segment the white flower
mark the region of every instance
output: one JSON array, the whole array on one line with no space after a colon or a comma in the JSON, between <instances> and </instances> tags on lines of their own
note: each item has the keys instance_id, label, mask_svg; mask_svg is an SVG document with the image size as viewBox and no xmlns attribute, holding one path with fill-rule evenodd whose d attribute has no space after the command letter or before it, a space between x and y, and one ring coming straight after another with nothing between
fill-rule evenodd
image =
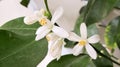
<instances>
[{"instance_id":1,"label":"white flower","mask_svg":"<svg viewBox=\"0 0 120 67\"><path fill-rule=\"evenodd\" d=\"M53 33L51 33L46 36L46 37L48 41L48 47L50 54L53 58L57 58L57 60L59 60L61 56L62 49L62 45L63 46L67 43L64 42L64 38L62 38Z\"/></svg>"},{"instance_id":2,"label":"white flower","mask_svg":"<svg viewBox=\"0 0 120 67\"><path fill-rule=\"evenodd\" d=\"M69 37L68 38L68 39L73 41L77 41L78 43L73 49L73 55L78 56L82 51L83 47L85 47L87 52L92 59L96 59L97 58L97 54L93 47L88 43L95 43L99 42L100 38L99 39L99 35L94 35L90 37L87 39L87 29L85 23L82 23L80 27L80 31L81 37L80 37L76 34L72 32L71 32Z\"/></svg>"},{"instance_id":3,"label":"white flower","mask_svg":"<svg viewBox=\"0 0 120 67\"><path fill-rule=\"evenodd\" d=\"M70 48L65 48L64 45L65 45L64 38L62 38L53 33L49 33L46 37L48 41L48 50L47 54L43 60L36 66L39 67L47 67L47 66L51 61L55 59L59 60L62 55L72 54L72 49Z\"/></svg>"},{"instance_id":4,"label":"white flower","mask_svg":"<svg viewBox=\"0 0 120 67\"><path fill-rule=\"evenodd\" d=\"M50 31L54 32L55 34L61 37L65 38L69 36L69 34L62 28L54 25L57 20L62 16L63 10L60 6L55 12L52 17L51 21L49 21L49 20L45 18L41 18L40 21L40 22L42 26L38 28L36 33L37 35L35 40L39 40L46 36Z\"/></svg>"},{"instance_id":5,"label":"white flower","mask_svg":"<svg viewBox=\"0 0 120 67\"><path fill-rule=\"evenodd\" d=\"M48 18L45 16L44 15L46 11L43 9L39 10L41 11L36 11L32 14L34 15L26 16L24 19L24 23L28 25L30 25L38 21L40 21L41 18Z\"/></svg>"},{"instance_id":6,"label":"white flower","mask_svg":"<svg viewBox=\"0 0 120 67\"><path fill-rule=\"evenodd\" d=\"M43 10L35 12L35 15L29 17L25 17L24 22L27 24L32 24L36 22L36 21L40 21L39 22L42 26L37 29L36 34L37 35L35 40L39 40L45 37L48 33L52 31L57 35L61 37L65 37L64 38L69 36L69 34L62 28L54 25L57 20L61 17L63 13L63 10L60 6L55 12L52 17L51 21L47 19L44 15L44 12L46 11Z\"/></svg>"}]
</instances>

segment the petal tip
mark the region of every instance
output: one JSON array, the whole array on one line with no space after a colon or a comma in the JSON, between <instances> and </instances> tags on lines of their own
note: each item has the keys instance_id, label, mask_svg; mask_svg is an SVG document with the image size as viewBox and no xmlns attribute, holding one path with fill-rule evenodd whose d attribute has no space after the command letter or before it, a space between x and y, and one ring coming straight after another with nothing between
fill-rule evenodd
<instances>
[{"instance_id":1,"label":"petal tip","mask_svg":"<svg viewBox=\"0 0 120 67\"><path fill-rule=\"evenodd\" d=\"M30 24L29 20L30 21L29 17L25 17L24 19L24 23L28 25L30 25Z\"/></svg>"}]
</instances>

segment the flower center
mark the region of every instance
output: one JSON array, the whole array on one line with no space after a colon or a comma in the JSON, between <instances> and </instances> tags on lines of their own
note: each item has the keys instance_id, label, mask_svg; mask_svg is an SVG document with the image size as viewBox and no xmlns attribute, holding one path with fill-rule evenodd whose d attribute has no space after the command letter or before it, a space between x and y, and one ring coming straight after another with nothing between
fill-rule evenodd
<instances>
[{"instance_id":1,"label":"flower center","mask_svg":"<svg viewBox=\"0 0 120 67\"><path fill-rule=\"evenodd\" d=\"M48 36L46 36L47 41L50 41L50 37Z\"/></svg>"},{"instance_id":2,"label":"flower center","mask_svg":"<svg viewBox=\"0 0 120 67\"><path fill-rule=\"evenodd\" d=\"M82 46L86 45L86 40L80 40L79 43L79 45L83 45Z\"/></svg>"},{"instance_id":3,"label":"flower center","mask_svg":"<svg viewBox=\"0 0 120 67\"><path fill-rule=\"evenodd\" d=\"M39 21L42 26L46 24L47 24L47 22L45 18L41 18L43 19L39 19L41 20Z\"/></svg>"}]
</instances>

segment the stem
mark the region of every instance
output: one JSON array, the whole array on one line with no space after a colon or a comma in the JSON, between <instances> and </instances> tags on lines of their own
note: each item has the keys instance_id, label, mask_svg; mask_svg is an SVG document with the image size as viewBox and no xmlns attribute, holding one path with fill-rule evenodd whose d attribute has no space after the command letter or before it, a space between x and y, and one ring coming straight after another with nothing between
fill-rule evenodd
<instances>
[{"instance_id":1,"label":"stem","mask_svg":"<svg viewBox=\"0 0 120 67\"><path fill-rule=\"evenodd\" d=\"M95 1L96 0L89 0L86 8L85 9L84 17L83 21L86 22L88 15Z\"/></svg>"},{"instance_id":2,"label":"stem","mask_svg":"<svg viewBox=\"0 0 120 67\"><path fill-rule=\"evenodd\" d=\"M120 66L120 62L119 64L118 62L114 60L102 53L96 48L90 44L96 51L98 54L107 59Z\"/></svg>"},{"instance_id":3,"label":"stem","mask_svg":"<svg viewBox=\"0 0 120 67\"><path fill-rule=\"evenodd\" d=\"M119 58L118 58L113 55L111 55L111 57L117 60L119 60Z\"/></svg>"},{"instance_id":4,"label":"stem","mask_svg":"<svg viewBox=\"0 0 120 67\"><path fill-rule=\"evenodd\" d=\"M105 28L108 26L100 24L99 26Z\"/></svg>"},{"instance_id":5,"label":"stem","mask_svg":"<svg viewBox=\"0 0 120 67\"><path fill-rule=\"evenodd\" d=\"M49 9L48 5L48 1L46 0L44 0L45 5L49 15L48 18L50 21L52 17L52 15ZM56 26L60 26L56 23L55 24Z\"/></svg>"},{"instance_id":6,"label":"stem","mask_svg":"<svg viewBox=\"0 0 120 67\"><path fill-rule=\"evenodd\" d=\"M45 5L47 10L49 14L48 19L51 20L52 16L52 15L49 9L47 0L44 0Z\"/></svg>"}]
</instances>

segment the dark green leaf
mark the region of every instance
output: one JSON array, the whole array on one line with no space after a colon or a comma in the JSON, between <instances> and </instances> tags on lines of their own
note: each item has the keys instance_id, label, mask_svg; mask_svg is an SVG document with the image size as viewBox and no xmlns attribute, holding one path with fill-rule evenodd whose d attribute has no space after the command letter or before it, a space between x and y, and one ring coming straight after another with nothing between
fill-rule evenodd
<instances>
[{"instance_id":1,"label":"dark green leaf","mask_svg":"<svg viewBox=\"0 0 120 67\"><path fill-rule=\"evenodd\" d=\"M119 35L120 33L118 33L120 29L117 28L120 26L119 24L120 22L117 17L116 19L115 19L112 21L110 23L107 27L105 31L105 42L108 47L112 49L112 48L116 48L116 39L118 38L119 40ZM117 36L117 34L118 34L118 35Z\"/></svg>"},{"instance_id":2,"label":"dark green leaf","mask_svg":"<svg viewBox=\"0 0 120 67\"><path fill-rule=\"evenodd\" d=\"M98 29L96 25L96 24L91 24L93 25L89 25L87 29L88 35L88 37L93 36L91 35L100 34L98 33Z\"/></svg>"},{"instance_id":3,"label":"dark green leaf","mask_svg":"<svg viewBox=\"0 0 120 67\"><path fill-rule=\"evenodd\" d=\"M118 18L119 22L117 30L117 34L116 39L117 45L119 48L120 50L120 17Z\"/></svg>"},{"instance_id":4,"label":"dark green leaf","mask_svg":"<svg viewBox=\"0 0 120 67\"><path fill-rule=\"evenodd\" d=\"M35 41L34 38L35 40L35 35L36 29L40 26L38 25L40 24L36 23L32 25L25 25L23 21L23 18L18 18L14 20L12 20L8 22L4 25L1 27L0 28L0 67L36 67L37 64L43 59L46 54L47 50L47 44L46 39L43 39L39 41Z\"/></svg>"},{"instance_id":5,"label":"dark green leaf","mask_svg":"<svg viewBox=\"0 0 120 67\"><path fill-rule=\"evenodd\" d=\"M79 35L80 35L80 25L83 21L83 18L80 16L79 16L74 27L74 32Z\"/></svg>"},{"instance_id":6,"label":"dark green leaf","mask_svg":"<svg viewBox=\"0 0 120 67\"><path fill-rule=\"evenodd\" d=\"M104 55L106 55L107 57L110 57L109 53L106 50L102 45L98 43L93 45L97 50L99 50L99 52L97 52L98 53L98 58L96 60L93 60L94 64L96 65L96 67L113 67L113 63L110 60L106 59L105 57L101 56L101 54L100 53L104 54ZM101 52L99 53L99 52Z\"/></svg>"},{"instance_id":7,"label":"dark green leaf","mask_svg":"<svg viewBox=\"0 0 120 67\"><path fill-rule=\"evenodd\" d=\"M55 60L51 62L48 66L49 67L96 67L93 63L89 56L87 55L74 56L72 55L68 55L61 57L61 59L59 61Z\"/></svg>"},{"instance_id":8,"label":"dark green leaf","mask_svg":"<svg viewBox=\"0 0 120 67\"><path fill-rule=\"evenodd\" d=\"M116 8L120 9L120 0L118 0L116 3L115 8Z\"/></svg>"},{"instance_id":9,"label":"dark green leaf","mask_svg":"<svg viewBox=\"0 0 120 67\"><path fill-rule=\"evenodd\" d=\"M27 7L30 1L31 0L22 0L21 3L23 6Z\"/></svg>"},{"instance_id":10,"label":"dark green leaf","mask_svg":"<svg viewBox=\"0 0 120 67\"><path fill-rule=\"evenodd\" d=\"M71 41L70 41L67 39L64 40L66 43L65 47L72 48L75 46L75 42Z\"/></svg>"},{"instance_id":11,"label":"dark green leaf","mask_svg":"<svg viewBox=\"0 0 120 67\"><path fill-rule=\"evenodd\" d=\"M113 8L115 5L117 1L118 0L89 0L88 4L86 8L84 19L88 26L89 25L95 23L101 20L106 17Z\"/></svg>"}]
</instances>

